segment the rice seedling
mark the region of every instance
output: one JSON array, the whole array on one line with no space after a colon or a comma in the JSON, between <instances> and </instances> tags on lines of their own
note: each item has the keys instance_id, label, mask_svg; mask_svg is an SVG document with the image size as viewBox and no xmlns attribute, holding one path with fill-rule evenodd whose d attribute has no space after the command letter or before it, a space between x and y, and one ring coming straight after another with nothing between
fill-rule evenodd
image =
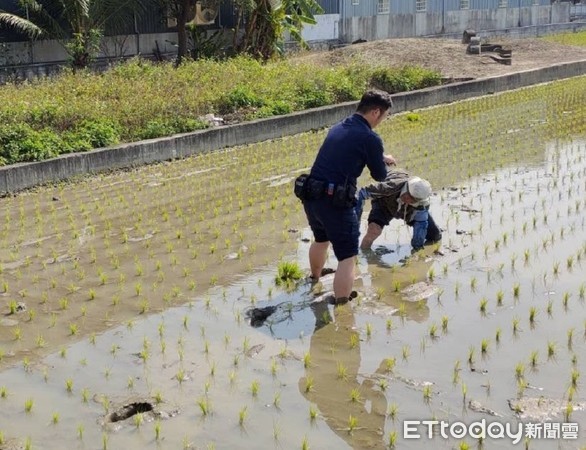
<instances>
[{"instance_id":1,"label":"rice seedling","mask_svg":"<svg viewBox=\"0 0 586 450\"><path fill-rule=\"evenodd\" d=\"M356 349L359 344L359 337L357 333L352 333L350 336L350 348L354 349L355 347ZM305 364L305 359L304 361L304 366Z\"/></svg>"},{"instance_id":2,"label":"rice seedling","mask_svg":"<svg viewBox=\"0 0 586 450\"><path fill-rule=\"evenodd\" d=\"M516 299L518 299L520 294L520 285L517 283L515 283L513 287L513 297Z\"/></svg>"},{"instance_id":3,"label":"rice seedling","mask_svg":"<svg viewBox=\"0 0 586 450\"><path fill-rule=\"evenodd\" d=\"M238 421L240 427L243 427L248 414L247 411L247 407L245 406L239 410Z\"/></svg>"},{"instance_id":4,"label":"rice seedling","mask_svg":"<svg viewBox=\"0 0 586 450\"><path fill-rule=\"evenodd\" d=\"M390 358L385 358L384 362L385 364L385 368L386 372L392 372L394 369L396 365L396 358L394 357Z\"/></svg>"},{"instance_id":5,"label":"rice seedling","mask_svg":"<svg viewBox=\"0 0 586 450\"><path fill-rule=\"evenodd\" d=\"M529 312L529 322L532 328L533 327L534 327L537 314L537 308L533 306L531 306Z\"/></svg>"},{"instance_id":6,"label":"rice seedling","mask_svg":"<svg viewBox=\"0 0 586 450\"><path fill-rule=\"evenodd\" d=\"M521 362L515 366L515 375L517 379L517 380L525 378L524 377L525 369L525 365Z\"/></svg>"},{"instance_id":7,"label":"rice seedling","mask_svg":"<svg viewBox=\"0 0 586 450\"><path fill-rule=\"evenodd\" d=\"M402 348L402 356L403 360L407 361L410 355L410 348L408 345L404 345Z\"/></svg>"},{"instance_id":8,"label":"rice seedling","mask_svg":"<svg viewBox=\"0 0 586 450\"><path fill-rule=\"evenodd\" d=\"M369 340L372 336L372 334L373 328L371 323L367 322L365 328L366 326L366 335Z\"/></svg>"},{"instance_id":9,"label":"rice seedling","mask_svg":"<svg viewBox=\"0 0 586 450\"><path fill-rule=\"evenodd\" d=\"M309 376L307 376L305 380L305 392L308 393L312 391L313 389L314 382L313 377Z\"/></svg>"},{"instance_id":10,"label":"rice seedling","mask_svg":"<svg viewBox=\"0 0 586 450\"><path fill-rule=\"evenodd\" d=\"M573 344L573 342L574 328L570 328L567 332L567 346L571 351Z\"/></svg>"},{"instance_id":11,"label":"rice seedling","mask_svg":"<svg viewBox=\"0 0 586 450\"><path fill-rule=\"evenodd\" d=\"M559 275L559 267L560 263L556 261L556 262L553 263L553 274L556 279Z\"/></svg>"},{"instance_id":12,"label":"rice seedling","mask_svg":"<svg viewBox=\"0 0 586 450\"><path fill-rule=\"evenodd\" d=\"M199 408L201 413L204 417L209 415L211 412L211 405L208 398L207 397L203 397L197 400L197 404Z\"/></svg>"},{"instance_id":13,"label":"rice seedling","mask_svg":"<svg viewBox=\"0 0 586 450\"><path fill-rule=\"evenodd\" d=\"M257 397L259 392L260 386L259 382L257 380L253 380L251 384L250 390L253 397Z\"/></svg>"},{"instance_id":14,"label":"rice seedling","mask_svg":"<svg viewBox=\"0 0 586 450\"><path fill-rule=\"evenodd\" d=\"M355 403L356 402L360 402L361 400L361 396L360 392L358 388L353 388L350 392L350 393L349 397L351 402Z\"/></svg>"},{"instance_id":15,"label":"rice seedling","mask_svg":"<svg viewBox=\"0 0 586 450\"><path fill-rule=\"evenodd\" d=\"M438 337L437 332L437 325L434 323L433 322L430 326L429 331L429 335L431 339L435 339Z\"/></svg>"},{"instance_id":16,"label":"rice seedling","mask_svg":"<svg viewBox=\"0 0 586 450\"><path fill-rule=\"evenodd\" d=\"M301 450L308 450L310 449L309 442L307 436L304 436L303 440L302 441Z\"/></svg>"},{"instance_id":17,"label":"rice seedling","mask_svg":"<svg viewBox=\"0 0 586 450\"><path fill-rule=\"evenodd\" d=\"M388 318L386 320L386 329L387 331L391 331L393 327L393 324L392 319Z\"/></svg>"},{"instance_id":18,"label":"rice seedling","mask_svg":"<svg viewBox=\"0 0 586 450\"><path fill-rule=\"evenodd\" d=\"M486 308L488 303L488 298L487 300L484 296L480 301L480 311L481 315L486 316L487 310L486 312Z\"/></svg>"},{"instance_id":19,"label":"rice seedling","mask_svg":"<svg viewBox=\"0 0 586 450\"><path fill-rule=\"evenodd\" d=\"M576 369L572 369L571 376L571 387L576 390L578 389L578 380L580 376L580 373Z\"/></svg>"},{"instance_id":20,"label":"rice seedling","mask_svg":"<svg viewBox=\"0 0 586 450\"><path fill-rule=\"evenodd\" d=\"M30 397L26 399L24 405L24 410L26 413L30 413L32 411L34 404L34 400Z\"/></svg>"},{"instance_id":21,"label":"rice seedling","mask_svg":"<svg viewBox=\"0 0 586 450\"><path fill-rule=\"evenodd\" d=\"M519 326L520 322L520 320L519 318L515 316L512 321L512 327L513 335L515 335L516 336L520 330Z\"/></svg>"},{"instance_id":22,"label":"rice seedling","mask_svg":"<svg viewBox=\"0 0 586 450\"><path fill-rule=\"evenodd\" d=\"M389 449L394 449L396 448L397 438L397 433L396 431L392 431L389 435L388 445Z\"/></svg>"},{"instance_id":23,"label":"rice seedling","mask_svg":"<svg viewBox=\"0 0 586 450\"><path fill-rule=\"evenodd\" d=\"M278 264L277 269L277 275L275 281L277 285L286 284L295 280L301 279L303 277L303 273L299 265L295 262L287 262L283 261Z\"/></svg>"},{"instance_id":24,"label":"rice seedling","mask_svg":"<svg viewBox=\"0 0 586 450\"><path fill-rule=\"evenodd\" d=\"M463 401L464 405L466 403L467 393L467 387L466 383L462 382L461 385L461 389Z\"/></svg>"},{"instance_id":25,"label":"rice seedling","mask_svg":"<svg viewBox=\"0 0 586 450\"><path fill-rule=\"evenodd\" d=\"M547 349L548 359L552 359L555 358L556 352L556 345L554 342L550 341L548 341L547 345Z\"/></svg>"},{"instance_id":26,"label":"rice seedling","mask_svg":"<svg viewBox=\"0 0 586 450\"><path fill-rule=\"evenodd\" d=\"M155 441L159 441L161 437L161 421L157 419L154 424L155 440Z\"/></svg>"},{"instance_id":27,"label":"rice seedling","mask_svg":"<svg viewBox=\"0 0 586 450\"><path fill-rule=\"evenodd\" d=\"M349 416L348 425L348 432L351 434L358 425L358 421L357 418L351 415Z\"/></svg>"},{"instance_id":28,"label":"rice seedling","mask_svg":"<svg viewBox=\"0 0 586 450\"><path fill-rule=\"evenodd\" d=\"M305 370L306 369L310 367L311 367L311 354L308 352L306 352L303 357L303 362Z\"/></svg>"},{"instance_id":29,"label":"rice seedling","mask_svg":"<svg viewBox=\"0 0 586 450\"><path fill-rule=\"evenodd\" d=\"M486 355L488 352L489 342L487 339L483 339L481 342L481 353L482 355Z\"/></svg>"},{"instance_id":30,"label":"rice seedling","mask_svg":"<svg viewBox=\"0 0 586 450\"><path fill-rule=\"evenodd\" d=\"M504 292L501 290L499 290L496 295L497 305L498 306L502 306L503 304Z\"/></svg>"},{"instance_id":31,"label":"rice seedling","mask_svg":"<svg viewBox=\"0 0 586 450\"><path fill-rule=\"evenodd\" d=\"M570 422L572 414L574 410L572 403L569 401L568 401L564 410L564 421L566 422Z\"/></svg>"},{"instance_id":32,"label":"rice seedling","mask_svg":"<svg viewBox=\"0 0 586 450\"><path fill-rule=\"evenodd\" d=\"M425 385L423 388L423 398L425 402L425 403L429 403L431 399L432 393L431 385Z\"/></svg>"},{"instance_id":33,"label":"rice seedling","mask_svg":"<svg viewBox=\"0 0 586 450\"><path fill-rule=\"evenodd\" d=\"M280 409L280 402L281 396L280 392L275 392L274 396L273 397L273 405L274 405L276 409Z\"/></svg>"},{"instance_id":34,"label":"rice seedling","mask_svg":"<svg viewBox=\"0 0 586 450\"><path fill-rule=\"evenodd\" d=\"M475 360L475 348L474 346L470 346L469 348L468 357L467 362L468 360L468 365L471 366L474 364Z\"/></svg>"},{"instance_id":35,"label":"rice seedling","mask_svg":"<svg viewBox=\"0 0 586 450\"><path fill-rule=\"evenodd\" d=\"M566 309L567 310L570 297L570 293L569 292L565 292L562 297L562 302L564 309Z\"/></svg>"},{"instance_id":36,"label":"rice seedling","mask_svg":"<svg viewBox=\"0 0 586 450\"><path fill-rule=\"evenodd\" d=\"M550 299L547 304L546 311L549 317L552 317L553 309L553 303Z\"/></svg>"}]
</instances>

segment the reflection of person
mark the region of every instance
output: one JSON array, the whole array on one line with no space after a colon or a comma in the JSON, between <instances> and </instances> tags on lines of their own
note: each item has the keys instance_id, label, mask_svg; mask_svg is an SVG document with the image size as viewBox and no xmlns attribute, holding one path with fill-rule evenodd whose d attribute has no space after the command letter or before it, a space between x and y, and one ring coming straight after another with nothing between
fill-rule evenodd
<instances>
[{"instance_id":1,"label":"reflection of person","mask_svg":"<svg viewBox=\"0 0 586 450\"><path fill-rule=\"evenodd\" d=\"M386 117L392 105L391 96L385 92L372 90L365 93L358 105L356 113L331 128L318 153L308 179L307 196L304 202L304 208L315 239L310 247L309 256L312 278L318 280L326 261L329 244L331 241L338 264L334 281L334 296L338 304L347 302L351 293L355 268L355 258L358 252L359 224L354 210L357 179L367 165L374 180L383 181L386 175L386 164L395 164L394 157L385 155L381 138L373 131Z\"/></svg>"},{"instance_id":2,"label":"reflection of person","mask_svg":"<svg viewBox=\"0 0 586 450\"><path fill-rule=\"evenodd\" d=\"M367 231L361 243L361 249L370 248L375 240L380 236L384 227L388 225L392 219L401 219L414 229L411 244L414 250L419 250L426 244L434 243L441 240L441 233L429 211L429 197L431 193L431 187L429 182L418 177L410 177L408 173L390 169L384 181L371 184L361 189L358 194L357 213L360 217L365 199L372 198L372 208L368 217L368 226Z\"/></svg>"},{"instance_id":3,"label":"reflection of person","mask_svg":"<svg viewBox=\"0 0 586 450\"><path fill-rule=\"evenodd\" d=\"M316 329L311 338L310 347L311 364L306 370L306 376L299 380L299 391L310 401L315 403L321 415L330 428L353 448L360 449L385 449L383 439L387 401L383 391L374 387L376 375L358 381L358 375L360 364L360 350L353 311L350 304L334 307L334 323L330 319L326 301L312 305L316 319ZM349 415L357 419L356 427L350 434L349 427ZM360 394L355 402L350 399L353 389ZM384 360L376 374L382 375L385 369ZM354 334L357 339L350 338Z\"/></svg>"}]
</instances>

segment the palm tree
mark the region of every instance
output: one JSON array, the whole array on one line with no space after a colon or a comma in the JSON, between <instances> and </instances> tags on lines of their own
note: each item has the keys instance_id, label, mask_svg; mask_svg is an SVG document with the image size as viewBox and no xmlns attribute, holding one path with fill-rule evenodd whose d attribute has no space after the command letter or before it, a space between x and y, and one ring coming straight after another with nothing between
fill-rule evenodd
<instances>
[{"instance_id":1,"label":"palm tree","mask_svg":"<svg viewBox=\"0 0 586 450\"><path fill-rule=\"evenodd\" d=\"M74 69L86 67L97 54L104 31L106 27L113 32L120 30L125 25L133 22L135 16L145 12L152 0L19 0L19 5L25 16L0 11L0 25L8 26L34 39L39 38L57 39L62 43L70 56Z\"/></svg>"}]
</instances>

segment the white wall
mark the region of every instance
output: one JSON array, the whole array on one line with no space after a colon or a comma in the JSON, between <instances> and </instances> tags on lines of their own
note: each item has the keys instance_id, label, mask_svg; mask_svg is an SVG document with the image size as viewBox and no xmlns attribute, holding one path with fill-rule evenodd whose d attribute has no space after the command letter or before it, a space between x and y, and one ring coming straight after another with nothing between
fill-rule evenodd
<instances>
[{"instance_id":1,"label":"white wall","mask_svg":"<svg viewBox=\"0 0 586 450\"><path fill-rule=\"evenodd\" d=\"M306 25L302 30L302 36L305 41L334 40L339 38L339 30L338 26L340 18L340 14L324 14L315 16L317 23L316 25Z\"/></svg>"}]
</instances>

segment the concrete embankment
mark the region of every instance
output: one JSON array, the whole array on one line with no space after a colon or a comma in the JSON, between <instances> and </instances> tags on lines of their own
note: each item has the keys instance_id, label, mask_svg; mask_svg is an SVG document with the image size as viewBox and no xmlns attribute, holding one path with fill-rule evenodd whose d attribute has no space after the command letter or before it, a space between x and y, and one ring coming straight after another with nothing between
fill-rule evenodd
<instances>
[{"instance_id":1,"label":"concrete embankment","mask_svg":"<svg viewBox=\"0 0 586 450\"><path fill-rule=\"evenodd\" d=\"M356 101L343 104L328 106L281 116L183 134L120 145L88 152L71 154L45 161L12 165L0 168L0 193L10 193L47 183L55 182L78 176L186 157L197 153L278 138L330 126L355 110ZM586 75L586 60L498 76L467 81L394 95L395 113L506 91L560 79Z\"/></svg>"}]
</instances>

